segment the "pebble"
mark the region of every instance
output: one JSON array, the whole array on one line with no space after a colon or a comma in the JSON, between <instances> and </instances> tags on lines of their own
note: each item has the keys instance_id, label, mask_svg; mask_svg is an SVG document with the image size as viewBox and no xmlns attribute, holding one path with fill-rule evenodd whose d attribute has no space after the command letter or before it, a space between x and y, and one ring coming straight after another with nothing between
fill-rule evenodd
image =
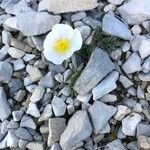
<instances>
[{"instance_id":1,"label":"pebble","mask_svg":"<svg viewBox=\"0 0 150 150\"><path fill-rule=\"evenodd\" d=\"M122 52L126 52L130 50L130 43L126 41L122 46L121 48Z\"/></svg>"},{"instance_id":2,"label":"pebble","mask_svg":"<svg viewBox=\"0 0 150 150\"><path fill-rule=\"evenodd\" d=\"M76 13L71 16L71 20L72 22L81 20L85 18L86 17L86 13L84 12L80 12Z\"/></svg>"},{"instance_id":3,"label":"pebble","mask_svg":"<svg viewBox=\"0 0 150 150\"><path fill-rule=\"evenodd\" d=\"M18 71L24 69L25 67L24 61L22 59L18 59L13 61L12 61L14 69L14 71Z\"/></svg>"},{"instance_id":4,"label":"pebble","mask_svg":"<svg viewBox=\"0 0 150 150\"><path fill-rule=\"evenodd\" d=\"M143 70L141 70L145 73L148 73L150 70L150 56L147 58L146 58L142 66Z\"/></svg>"},{"instance_id":5,"label":"pebble","mask_svg":"<svg viewBox=\"0 0 150 150\"><path fill-rule=\"evenodd\" d=\"M105 103L109 102L113 102L117 101L117 99L116 95L112 94L105 94L104 96L100 98L100 101Z\"/></svg>"},{"instance_id":6,"label":"pebble","mask_svg":"<svg viewBox=\"0 0 150 150\"><path fill-rule=\"evenodd\" d=\"M132 53L131 55L122 66L122 68L126 74L129 74L137 72L142 70L142 69L141 65L142 61L138 54L136 53Z\"/></svg>"},{"instance_id":7,"label":"pebble","mask_svg":"<svg viewBox=\"0 0 150 150\"><path fill-rule=\"evenodd\" d=\"M38 10L38 11L47 10L50 12L52 12L56 14L71 12L75 12L80 11L93 9L93 8L97 7L98 3L97 5L97 0L83 0L85 1L79 0L74 1L70 0L69 1L67 0L59 0L58 2L54 2L47 0L43 0L39 3ZM81 5L78 5L79 4Z\"/></svg>"},{"instance_id":8,"label":"pebble","mask_svg":"<svg viewBox=\"0 0 150 150\"><path fill-rule=\"evenodd\" d=\"M142 136L150 136L150 125L148 124L141 123L137 125L137 136L136 134L137 137Z\"/></svg>"},{"instance_id":9,"label":"pebble","mask_svg":"<svg viewBox=\"0 0 150 150\"><path fill-rule=\"evenodd\" d=\"M143 73L139 73L138 76L140 80L145 81L150 81L150 72L149 72L145 74Z\"/></svg>"},{"instance_id":10,"label":"pebble","mask_svg":"<svg viewBox=\"0 0 150 150\"><path fill-rule=\"evenodd\" d=\"M104 10L104 12L114 11L116 9L116 5L112 4L109 4L105 6L103 10Z\"/></svg>"},{"instance_id":11,"label":"pebble","mask_svg":"<svg viewBox=\"0 0 150 150\"><path fill-rule=\"evenodd\" d=\"M60 144L63 150L67 150L72 148L75 145L83 140L84 140L90 136L92 132L92 128L87 112L84 110L80 110L76 112L70 119L65 130L64 131L61 135L60 140Z\"/></svg>"},{"instance_id":12,"label":"pebble","mask_svg":"<svg viewBox=\"0 0 150 150\"><path fill-rule=\"evenodd\" d=\"M22 58L25 54L26 53L16 48L12 47L11 46L8 50L9 55L13 58L17 59Z\"/></svg>"},{"instance_id":13,"label":"pebble","mask_svg":"<svg viewBox=\"0 0 150 150\"><path fill-rule=\"evenodd\" d=\"M29 141L21 139L19 141L19 148L23 150L26 150L26 146L29 142Z\"/></svg>"},{"instance_id":14,"label":"pebble","mask_svg":"<svg viewBox=\"0 0 150 150\"><path fill-rule=\"evenodd\" d=\"M124 87L124 88L128 88L132 86L133 86L134 83L129 79L125 76L121 75L120 76L119 80Z\"/></svg>"},{"instance_id":15,"label":"pebble","mask_svg":"<svg viewBox=\"0 0 150 150\"><path fill-rule=\"evenodd\" d=\"M146 136L139 136L138 139L138 144L140 149L146 150L150 149L150 138Z\"/></svg>"},{"instance_id":16,"label":"pebble","mask_svg":"<svg viewBox=\"0 0 150 150\"><path fill-rule=\"evenodd\" d=\"M50 150L62 150L59 144L60 143L54 143L51 148Z\"/></svg>"},{"instance_id":17,"label":"pebble","mask_svg":"<svg viewBox=\"0 0 150 150\"><path fill-rule=\"evenodd\" d=\"M111 13L107 13L104 17L102 23L102 31L106 33L112 35L110 36L115 36L126 40L130 40L134 38L133 37L130 30L128 28L125 24L118 19L112 14Z\"/></svg>"},{"instance_id":18,"label":"pebble","mask_svg":"<svg viewBox=\"0 0 150 150\"><path fill-rule=\"evenodd\" d=\"M90 118L92 122L94 133L97 134L105 127L109 120L115 113L117 110L118 109L113 106L110 106L98 101L95 101L93 105L89 107L88 111L90 116ZM97 117L98 116L100 117Z\"/></svg>"},{"instance_id":19,"label":"pebble","mask_svg":"<svg viewBox=\"0 0 150 150\"><path fill-rule=\"evenodd\" d=\"M60 73L59 73L54 76L55 80L59 82L59 83L63 83L64 79L63 81L63 75Z\"/></svg>"},{"instance_id":20,"label":"pebble","mask_svg":"<svg viewBox=\"0 0 150 150\"><path fill-rule=\"evenodd\" d=\"M137 125L141 122L142 118L141 115L140 115L137 113L131 113L129 116L125 117L122 121L122 130L125 135L131 136L135 136L136 132Z\"/></svg>"},{"instance_id":21,"label":"pebble","mask_svg":"<svg viewBox=\"0 0 150 150\"><path fill-rule=\"evenodd\" d=\"M38 122L46 121L47 120L53 116L52 107L52 105L51 104L47 104L42 113L39 119L38 118Z\"/></svg>"},{"instance_id":22,"label":"pebble","mask_svg":"<svg viewBox=\"0 0 150 150\"><path fill-rule=\"evenodd\" d=\"M32 36L32 39L33 43L35 46L39 51L43 51L44 47L43 49L43 42L44 42L43 38L42 38L38 36Z\"/></svg>"},{"instance_id":23,"label":"pebble","mask_svg":"<svg viewBox=\"0 0 150 150\"><path fill-rule=\"evenodd\" d=\"M107 53L102 50L98 48L96 48L91 55L91 57L87 65L75 83L74 88L76 92L82 95L84 95L92 90L104 77L114 69L114 65L110 59Z\"/></svg>"},{"instance_id":24,"label":"pebble","mask_svg":"<svg viewBox=\"0 0 150 150\"><path fill-rule=\"evenodd\" d=\"M88 103L92 96L92 95L93 94L89 93L85 95L77 95L77 99L82 102L84 103Z\"/></svg>"},{"instance_id":25,"label":"pebble","mask_svg":"<svg viewBox=\"0 0 150 150\"><path fill-rule=\"evenodd\" d=\"M8 135L6 135L0 142L0 149L4 149L7 148L7 141Z\"/></svg>"},{"instance_id":26,"label":"pebble","mask_svg":"<svg viewBox=\"0 0 150 150\"><path fill-rule=\"evenodd\" d=\"M110 53L110 57L114 60L117 61L121 59L122 53L121 49L118 49Z\"/></svg>"},{"instance_id":27,"label":"pebble","mask_svg":"<svg viewBox=\"0 0 150 150\"><path fill-rule=\"evenodd\" d=\"M13 120L16 121L20 121L22 117L24 112L21 110L17 110L12 112Z\"/></svg>"},{"instance_id":28,"label":"pebble","mask_svg":"<svg viewBox=\"0 0 150 150\"><path fill-rule=\"evenodd\" d=\"M0 61L5 60L3 59L7 56L9 47L7 46L3 46L0 51Z\"/></svg>"},{"instance_id":29,"label":"pebble","mask_svg":"<svg viewBox=\"0 0 150 150\"><path fill-rule=\"evenodd\" d=\"M134 25L131 29L132 33L135 35L137 35L141 33L142 31L142 30L139 25Z\"/></svg>"},{"instance_id":30,"label":"pebble","mask_svg":"<svg viewBox=\"0 0 150 150\"><path fill-rule=\"evenodd\" d=\"M26 113L31 115L32 116L36 118L40 117L40 113L38 109L36 104L31 102L30 102L27 110Z\"/></svg>"},{"instance_id":31,"label":"pebble","mask_svg":"<svg viewBox=\"0 0 150 150\"><path fill-rule=\"evenodd\" d=\"M121 5L119 4L123 3L124 0L107 0L108 2L116 5Z\"/></svg>"},{"instance_id":32,"label":"pebble","mask_svg":"<svg viewBox=\"0 0 150 150\"><path fill-rule=\"evenodd\" d=\"M126 98L123 103L125 105L130 108L133 108L136 104L137 102L135 100L128 98Z\"/></svg>"},{"instance_id":33,"label":"pebble","mask_svg":"<svg viewBox=\"0 0 150 150\"><path fill-rule=\"evenodd\" d=\"M150 5L150 1L148 0L142 1L136 0L132 0L128 2L119 7L118 10L121 15L121 16L127 23L132 25L139 24L144 21L150 19L150 14L149 9L150 8L146 7ZM130 7L131 9L131 7L134 8L135 8L135 9L131 11ZM135 13L134 14L134 15L131 14Z\"/></svg>"},{"instance_id":34,"label":"pebble","mask_svg":"<svg viewBox=\"0 0 150 150\"><path fill-rule=\"evenodd\" d=\"M44 147L45 143L43 142L30 142L26 145L26 149L27 148L31 150L44 150L45 149L45 145Z\"/></svg>"},{"instance_id":35,"label":"pebble","mask_svg":"<svg viewBox=\"0 0 150 150\"><path fill-rule=\"evenodd\" d=\"M23 58L24 61L27 62L35 58L35 55L33 54L25 54L25 56Z\"/></svg>"},{"instance_id":36,"label":"pebble","mask_svg":"<svg viewBox=\"0 0 150 150\"><path fill-rule=\"evenodd\" d=\"M11 113L11 109L8 102L6 95L6 94L3 87L0 87L0 117L1 121L3 121L8 118Z\"/></svg>"},{"instance_id":37,"label":"pebble","mask_svg":"<svg viewBox=\"0 0 150 150\"><path fill-rule=\"evenodd\" d=\"M119 73L116 71L115 71L110 74L104 79L92 90L93 98L95 100L99 99L100 98L106 94L112 91L116 88L117 88L116 81L117 81L119 77Z\"/></svg>"},{"instance_id":38,"label":"pebble","mask_svg":"<svg viewBox=\"0 0 150 150\"><path fill-rule=\"evenodd\" d=\"M5 83L9 83L12 77L13 69L11 65L7 62L1 61L0 64L0 82Z\"/></svg>"},{"instance_id":39,"label":"pebble","mask_svg":"<svg viewBox=\"0 0 150 150\"><path fill-rule=\"evenodd\" d=\"M133 141L129 143L128 142L127 148L130 150L139 150L138 146L138 142L137 141Z\"/></svg>"},{"instance_id":40,"label":"pebble","mask_svg":"<svg viewBox=\"0 0 150 150\"><path fill-rule=\"evenodd\" d=\"M66 119L62 118L53 118L49 119L49 129L48 142L48 146L52 146L54 143L59 141L60 139L61 134L63 133L66 127Z\"/></svg>"},{"instance_id":41,"label":"pebble","mask_svg":"<svg viewBox=\"0 0 150 150\"><path fill-rule=\"evenodd\" d=\"M56 96L54 96L51 103L52 105L52 106L55 116L63 116L65 114L66 110L66 105L62 99Z\"/></svg>"},{"instance_id":42,"label":"pebble","mask_svg":"<svg viewBox=\"0 0 150 150\"><path fill-rule=\"evenodd\" d=\"M150 32L150 21L144 21L143 23L142 21L142 26L145 28L147 32Z\"/></svg>"},{"instance_id":43,"label":"pebble","mask_svg":"<svg viewBox=\"0 0 150 150\"><path fill-rule=\"evenodd\" d=\"M42 74L40 70L36 67L30 66L32 65L27 65L26 68L27 73L30 75L32 82L34 82L38 81L42 78Z\"/></svg>"}]
</instances>

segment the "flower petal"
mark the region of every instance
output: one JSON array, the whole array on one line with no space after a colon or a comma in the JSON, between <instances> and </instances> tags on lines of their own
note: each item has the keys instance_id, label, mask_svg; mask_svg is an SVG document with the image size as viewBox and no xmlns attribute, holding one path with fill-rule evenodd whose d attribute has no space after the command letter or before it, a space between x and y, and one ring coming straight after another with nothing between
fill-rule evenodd
<instances>
[{"instance_id":1,"label":"flower petal","mask_svg":"<svg viewBox=\"0 0 150 150\"><path fill-rule=\"evenodd\" d=\"M66 24L57 24L53 26L52 30L53 32L57 32L58 33L60 38L64 38L71 39L74 33L74 31L72 27Z\"/></svg>"},{"instance_id":2,"label":"flower petal","mask_svg":"<svg viewBox=\"0 0 150 150\"><path fill-rule=\"evenodd\" d=\"M72 47L76 48L75 49L75 51L77 51L81 49L83 42L83 41L80 31L77 29L75 29L74 32L74 34L71 40L72 44Z\"/></svg>"}]
</instances>

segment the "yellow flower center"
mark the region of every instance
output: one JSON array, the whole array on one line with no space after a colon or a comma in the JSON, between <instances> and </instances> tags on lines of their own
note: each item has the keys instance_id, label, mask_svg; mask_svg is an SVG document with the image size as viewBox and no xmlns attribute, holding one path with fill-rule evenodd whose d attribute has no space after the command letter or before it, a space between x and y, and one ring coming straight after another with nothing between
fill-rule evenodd
<instances>
[{"instance_id":1,"label":"yellow flower center","mask_svg":"<svg viewBox=\"0 0 150 150\"><path fill-rule=\"evenodd\" d=\"M57 40L56 41L54 47L56 51L57 52L61 54L63 54L69 51L71 44L70 40L66 39L59 39Z\"/></svg>"}]
</instances>

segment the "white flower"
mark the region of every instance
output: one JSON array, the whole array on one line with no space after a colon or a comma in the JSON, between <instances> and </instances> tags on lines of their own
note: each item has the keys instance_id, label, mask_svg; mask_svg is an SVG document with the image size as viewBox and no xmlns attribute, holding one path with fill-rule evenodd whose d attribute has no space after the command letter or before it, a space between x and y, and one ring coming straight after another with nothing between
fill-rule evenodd
<instances>
[{"instance_id":1,"label":"white flower","mask_svg":"<svg viewBox=\"0 0 150 150\"><path fill-rule=\"evenodd\" d=\"M79 50L80 49L81 49L83 41L81 35L80 31L76 29L74 29L70 26L66 24L58 24L54 25L51 32L47 35L45 40L44 43L44 52L43 50L44 55L47 60L52 62L55 64L60 64L65 60L69 58L74 52Z\"/></svg>"}]
</instances>

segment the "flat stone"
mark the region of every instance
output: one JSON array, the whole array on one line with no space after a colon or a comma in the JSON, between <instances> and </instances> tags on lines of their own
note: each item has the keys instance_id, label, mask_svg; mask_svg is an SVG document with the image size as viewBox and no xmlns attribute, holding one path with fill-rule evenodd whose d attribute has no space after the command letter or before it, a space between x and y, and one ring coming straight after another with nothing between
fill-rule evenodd
<instances>
[{"instance_id":1,"label":"flat stone","mask_svg":"<svg viewBox=\"0 0 150 150\"><path fill-rule=\"evenodd\" d=\"M85 95L78 95L77 98L78 100L84 103L88 103L92 96L92 95L93 94L89 93Z\"/></svg>"},{"instance_id":2,"label":"flat stone","mask_svg":"<svg viewBox=\"0 0 150 150\"><path fill-rule=\"evenodd\" d=\"M31 115L35 117L36 118L40 117L40 113L36 104L31 102L30 102L27 110L26 113Z\"/></svg>"},{"instance_id":3,"label":"flat stone","mask_svg":"<svg viewBox=\"0 0 150 150\"><path fill-rule=\"evenodd\" d=\"M52 106L55 116L63 116L65 114L66 110L66 105L62 99L56 96L54 96L51 103L52 105Z\"/></svg>"},{"instance_id":4,"label":"flat stone","mask_svg":"<svg viewBox=\"0 0 150 150\"><path fill-rule=\"evenodd\" d=\"M150 70L150 56L146 59L145 60L142 66L143 70L144 73L148 73Z\"/></svg>"},{"instance_id":5,"label":"flat stone","mask_svg":"<svg viewBox=\"0 0 150 150\"><path fill-rule=\"evenodd\" d=\"M150 21L144 21L143 23L142 21L142 26L145 28L147 32L150 32Z\"/></svg>"},{"instance_id":6,"label":"flat stone","mask_svg":"<svg viewBox=\"0 0 150 150\"><path fill-rule=\"evenodd\" d=\"M140 115L137 113L131 113L129 116L125 117L122 121L122 130L125 135L131 136L135 136L136 132L137 125L141 122L142 118L141 115Z\"/></svg>"},{"instance_id":7,"label":"flat stone","mask_svg":"<svg viewBox=\"0 0 150 150\"><path fill-rule=\"evenodd\" d=\"M108 2L116 5L120 5L124 0L108 0Z\"/></svg>"},{"instance_id":8,"label":"flat stone","mask_svg":"<svg viewBox=\"0 0 150 150\"><path fill-rule=\"evenodd\" d=\"M139 150L138 146L138 142L137 141L133 141L129 143L128 142L127 148L130 150Z\"/></svg>"},{"instance_id":9,"label":"flat stone","mask_svg":"<svg viewBox=\"0 0 150 150\"><path fill-rule=\"evenodd\" d=\"M150 125L148 124L141 123L137 125L137 137L140 136L150 136Z\"/></svg>"},{"instance_id":10,"label":"flat stone","mask_svg":"<svg viewBox=\"0 0 150 150\"><path fill-rule=\"evenodd\" d=\"M60 143L54 143L51 148L50 150L62 150L59 144Z\"/></svg>"},{"instance_id":11,"label":"flat stone","mask_svg":"<svg viewBox=\"0 0 150 150\"><path fill-rule=\"evenodd\" d=\"M0 61L3 61L6 56L7 56L8 52L9 46L3 46L0 51Z\"/></svg>"},{"instance_id":12,"label":"flat stone","mask_svg":"<svg viewBox=\"0 0 150 150\"><path fill-rule=\"evenodd\" d=\"M109 13L105 15L103 19L103 20L102 24L103 22L102 28L103 32L104 32L113 36L115 36L126 40L130 40L134 38L133 37L130 30L128 29L127 25L126 25L118 19L112 14Z\"/></svg>"},{"instance_id":13,"label":"flat stone","mask_svg":"<svg viewBox=\"0 0 150 150\"><path fill-rule=\"evenodd\" d=\"M140 80L145 81L150 81L150 72L149 72L145 74L143 73L139 73L138 76Z\"/></svg>"},{"instance_id":14,"label":"flat stone","mask_svg":"<svg viewBox=\"0 0 150 150\"><path fill-rule=\"evenodd\" d=\"M115 115L114 114L114 119L118 120L119 121L120 121L127 115L131 113L131 108L130 110L127 106L119 105L117 107L118 109Z\"/></svg>"},{"instance_id":15,"label":"flat stone","mask_svg":"<svg viewBox=\"0 0 150 150\"><path fill-rule=\"evenodd\" d=\"M11 18L11 15L9 14L4 14L0 16L0 25L1 25L9 18Z\"/></svg>"},{"instance_id":16,"label":"flat stone","mask_svg":"<svg viewBox=\"0 0 150 150\"><path fill-rule=\"evenodd\" d=\"M110 106L98 101L95 101L93 105L89 107L89 110L88 111L92 122L94 133L97 134L105 127L109 120L115 113L117 110L118 109L113 106ZM97 117L98 116L100 117Z\"/></svg>"},{"instance_id":17,"label":"flat stone","mask_svg":"<svg viewBox=\"0 0 150 150\"><path fill-rule=\"evenodd\" d=\"M44 49L43 45L44 39L39 36L32 36L32 39L33 43L38 50L41 51Z\"/></svg>"},{"instance_id":18,"label":"flat stone","mask_svg":"<svg viewBox=\"0 0 150 150\"><path fill-rule=\"evenodd\" d=\"M142 61L138 54L136 53L132 53L131 55L122 66L122 69L126 72L124 73L129 74L137 72L142 70L142 69L141 65Z\"/></svg>"},{"instance_id":19,"label":"flat stone","mask_svg":"<svg viewBox=\"0 0 150 150\"><path fill-rule=\"evenodd\" d=\"M75 91L80 94L83 95L84 95L92 90L104 77L114 69L114 65L110 59L108 54L102 50L98 48L96 48L91 55L91 57L87 65L77 80L74 86Z\"/></svg>"},{"instance_id":20,"label":"flat stone","mask_svg":"<svg viewBox=\"0 0 150 150\"><path fill-rule=\"evenodd\" d=\"M117 96L113 94L105 94L101 99L100 97L100 101L105 103L109 102L113 102L117 101Z\"/></svg>"},{"instance_id":21,"label":"flat stone","mask_svg":"<svg viewBox=\"0 0 150 150\"><path fill-rule=\"evenodd\" d=\"M6 135L0 142L0 149L4 149L7 148L7 141L8 135Z\"/></svg>"},{"instance_id":22,"label":"flat stone","mask_svg":"<svg viewBox=\"0 0 150 150\"><path fill-rule=\"evenodd\" d=\"M24 13L20 13L17 17L18 21L18 25L19 29L24 35L28 36L35 35L39 35L47 32L51 30L53 26L54 25L59 23L61 19L61 17L57 15L51 15L46 12L28 12Z\"/></svg>"},{"instance_id":23,"label":"flat stone","mask_svg":"<svg viewBox=\"0 0 150 150\"><path fill-rule=\"evenodd\" d=\"M60 144L63 150L67 150L72 148L75 145L83 140L84 140L90 136L92 132L92 128L87 112L85 110L82 110L78 111L71 117L65 130L61 135L60 142Z\"/></svg>"},{"instance_id":24,"label":"flat stone","mask_svg":"<svg viewBox=\"0 0 150 150\"><path fill-rule=\"evenodd\" d=\"M30 75L32 82L34 82L38 81L42 78L42 74L40 70L36 67L30 66L32 65L27 65L26 70L29 75Z\"/></svg>"},{"instance_id":25,"label":"flat stone","mask_svg":"<svg viewBox=\"0 0 150 150\"><path fill-rule=\"evenodd\" d=\"M32 141L33 140L32 136L28 131L27 129L20 127L15 131L15 135L19 138L25 140Z\"/></svg>"},{"instance_id":26,"label":"flat stone","mask_svg":"<svg viewBox=\"0 0 150 150\"><path fill-rule=\"evenodd\" d=\"M18 71L24 69L25 67L24 61L22 59L18 59L14 61L12 61L14 69L14 71Z\"/></svg>"},{"instance_id":27,"label":"flat stone","mask_svg":"<svg viewBox=\"0 0 150 150\"><path fill-rule=\"evenodd\" d=\"M11 109L8 102L5 92L3 88L4 87L0 87L0 119L3 121L8 118L11 113Z\"/></svg>"},{"instance_id":28,"label":"flat stone","mask_svg":"<svg viewBox=\"0 0 150 150\"><path fill-rule=\"evenodd\" d=\"M96 100L99 98L100 98L106 94L112 91L116 88L117 88L116 81L117 81L119 77L119 73L116 71L114 71L110 74L97 85L92 91L93 95L93 99Z\"/></svg>"},{"instance_id":29,"label":"flat stone","mask_svg":"<svg viewBox=\"0 0 150 150\"><path fill-rule=\"evenodd\" d=\"M24 112L21 110L16 111L18 110L12 112L13 119L14 121L18 121L21 120L22 117Z\"/></svg>"},{"instance_id":30,"label":"flat stone","mask_svg":"<svg viewBox=\"0 0 150 150\"><path fill-rule=\"evenodd\" d=\"M70 0L58 0L57 2L54 0L48 1L50 0L42 0L39 4L38 11L47 10L51 12L53 12L57 14L61 13L74 12L80 11L93 9L94 8L98 6L97 0L78 0L74 1Z\"/></svg>"},{"instance_id":31,"label":"flat stone","mask_svg":"<svg viewBox=\"0 0 150 150\"><path fill-rule=\"evenodd\" d=\"M36 125L32 118L28 116L24 115L21 120L20 125L20 127L30 128L35 130L36 129Z\"/></svg>"},{"instance_id":32,"label":"flat stone","mask_svg":"<svg viewBox=\"0 0 150 150\"><path fill-rule=\"evenodd\" d=\"M19 141L19 148L23 150L26 150L26 146L29 142L29 141L21 139Z\"/></svg>"},{"instance_id":33,"label":"flat stone","mask_svg":"<svg viewBox=\"0 0 150 150\"><path fill-rule=\"evenodd\" d=\"M46 121L47 120L53 116L52 107L52 105L51 104L47 104L42 113L39 119L38 118L38 122Z\"/></svg>"},{"instance_id":34,"label":"flat stone","mask_svg":"<svg viewBox=\"0 0 150 150\"><path fill-rule=\"evenodd\" d=\"M132 86L134 83L129 79L125 76L121 75L120 76L119 80L124 87L124 88L128 88Z\"/></svg>"},{"instance_id":35,"label":"flat stone","mask_svg":"<svg viewBox=\"0 0 150 150\"><path fill-rule=\"evenodd\" d=\"M13 71L13 69L11 65L7 62L1 61L0 64L0 82L5 83L9 83L11 79Z\"/></svg>"},{"instance_id":36,"label":"flat stone","mask_svg":"<svg viewBox=\"0 0 150 150\"><path fill-rule=\"evenodd\" d=\"M78 12L76 13L71 16L71 20L72 22L81 20L85 18L86 17L86 13L84 12Z\"/></svg>"},{"instance_id":37,"label":"flat stone","mask_svg":"<svg viewBox=\"0 0 150 150\"><path fill-rule=\"evenodd\" d=\"M14 121L15 120L11 120L7 126L7 128L8 130L13 129L17 129L19 127L19 123Z\"/></svg>"},{"instance_id":38,"label":"flat stone","mask_svg":"<svg viewBox=\"0 0 150 150\"><path fill-rule=\"evenodd\" d=\"M9 55L13 58L17 59L22 58L25 54L26 53L16 48L12 47L11 46L8 50Z\"/></svg>"},{"instance_id":39,"label":"flat stone","mask_svg":"<svg viewBox=\"0 0 150 150\"><path fill-rule=\"evenodd\" d=\"M45 146L44 142L30 142L26 145L26 149L27 148L31 150L44 150L45 148L44 144Z\"/></svg>"},{"instance_id":40,"label":"flat stone","mask_svg":"<svg viewBox=\"0 0 150 150\"><path fill-rule=\"evenodd\" d=\"M139 136L138 139L138 144L139 148L143 150L147 150L150 149L150 137L144 136Z\"/></svg>"},{"instance_id":41,"label":"flat stone","mask_svg":"<svg viewBox=\"0 0 150 150\"><path fill-rule=\"evenodd\" d=\"M137 0L132 0L119 7L118 9L119 13L120 13L122 18L129 24L133 25L135 24L139 24L144 21L150 19L150 8L148 6L150 5L150 1L148 0L141 1ZM134 8L134 10L132 9L130 8Z\"/></svg>"},{"instance_id":42,"label":"flat stone","mask_svg":"<svg viewBox=\"0 0 150 150\"><path fill-rule=\"evenodd\" d=\"M52 146L53 143L54 145L54 143L59 141L60 139L61 134L63 133L66 127L66 119L62 118L53 118L49 119L49 129L48 142L48 146Z\"/></svg>"},{"instance_id":43,"label":"flat stone","mask_svg":"<svg viewBox=\"0 0 150 150\"><path fill-rule=\"evenodd\" d=\"M118 140L115 140L108 144L107 145L109 149L110 150L127 150L122 143L120 139L116 139Z\"/></svg>"}]
</instances>

